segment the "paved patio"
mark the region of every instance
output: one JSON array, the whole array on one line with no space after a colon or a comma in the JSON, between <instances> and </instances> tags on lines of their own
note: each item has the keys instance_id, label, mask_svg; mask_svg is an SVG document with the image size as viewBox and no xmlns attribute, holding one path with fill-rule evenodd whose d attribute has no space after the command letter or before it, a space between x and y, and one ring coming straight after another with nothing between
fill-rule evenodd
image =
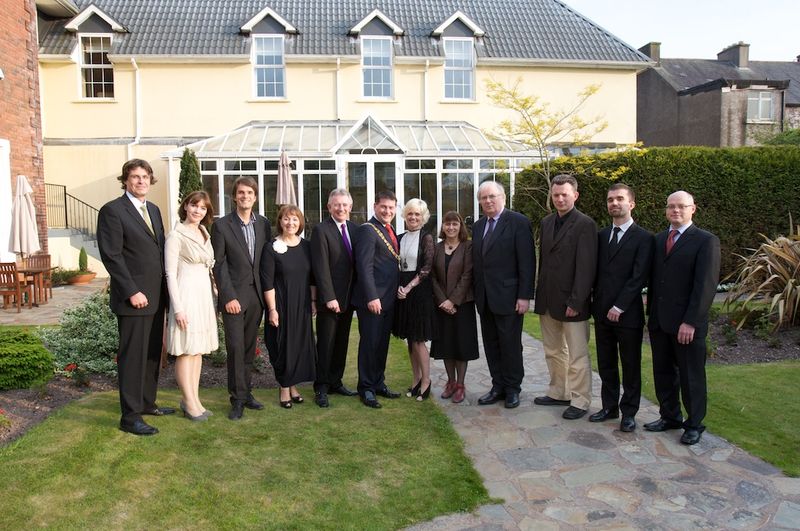
<instances>
[{"instance_id":1,"label":"paved patio","mask_svg":"<svg viewBox=\"0 0 800 531\"><path fill-rule=\"evenodd\" d=\"M107 284L108 278L96 278L88 284L80 286L61 286L53 288L53 296L47 302L29 309L25 305L20 313L10 306L4 310L0 305L0 325L45 325L58 324L60 318L65 309L76 305L90 294L103 288Z\"/></svg>"}]
</instances>

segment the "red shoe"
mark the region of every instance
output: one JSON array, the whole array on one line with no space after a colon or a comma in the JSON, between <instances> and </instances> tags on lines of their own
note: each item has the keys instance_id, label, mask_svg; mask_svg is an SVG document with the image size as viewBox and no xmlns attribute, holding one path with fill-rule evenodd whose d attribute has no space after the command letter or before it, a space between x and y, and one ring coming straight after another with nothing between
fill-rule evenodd
<instances>
[{"instance_id":1,"label":"red shoe","mask_svg":"<svg viewBox=\"0 0 800 531\"><path fill-rule=\"evenodd\" d=\"M448 381L441 395L440 395L442 399L448 399L452 397L456 389L457 383L450 381Z\"/></svg>"},{"instance_id":2,"label":"red shoe","mask_svg":"<svg viewBox=\"0 0 800 531\"><path fill-rule=\"evenodd\" d=\"M460 384L455 384L455 390L452 396L452 403L461 403L465 398L465 386Z\"/></svg>"}]
</instances>

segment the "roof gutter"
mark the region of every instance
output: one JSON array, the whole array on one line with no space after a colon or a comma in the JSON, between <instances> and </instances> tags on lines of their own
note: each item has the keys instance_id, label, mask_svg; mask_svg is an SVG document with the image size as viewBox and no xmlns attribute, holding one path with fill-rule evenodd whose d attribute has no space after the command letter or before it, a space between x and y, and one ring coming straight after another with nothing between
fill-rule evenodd
<instances>
[{"instance_id":1,"label":"roof gutter","mask_svg":"<svg viewBox=\"0 0 800 531\"><path fill-rule=\"evenodd\" d=\"M142 119L141 104L140 71L135 59L131 56L130 63L134 71L134 137L132 142L127 145L127 156L128 160L133 159L133 147L139 144L141 137L141 123Z\"/></svg>"}]
</instances>

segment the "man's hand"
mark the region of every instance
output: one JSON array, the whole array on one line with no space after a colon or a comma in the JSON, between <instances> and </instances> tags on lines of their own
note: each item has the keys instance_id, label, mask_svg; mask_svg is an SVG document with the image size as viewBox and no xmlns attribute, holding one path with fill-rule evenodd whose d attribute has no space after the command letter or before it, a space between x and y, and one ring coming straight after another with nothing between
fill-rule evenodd
<instances>
[{"instance_id":1,"label":"man's hand","mask_svg":"<svg viewBox=\"0 0 800 531\"><path fill-rule=\"evenodd\" d=\"M565 313L566 317L575 317L579 315L579 312L576 311L570 307L567 307Z\"/></svg>"},{"instance_id":2,"label":"man's hand","mask_svg":"<svg viewBox=\"0 0 800 531\"><path fill-rule=\"evenodd\" d=\"M686 323L682 323L679 328L677 338L679 344L687 345L692 342L695 332L695 327Z\"/></svg>"},{"instance_id":3,"label":"man's hand","mask_svg":"<svg viewBox=\"0 0 800 531\"><path fill-rule=\"evenodd\" d=\"M528 310L530 301L526 299L517 299L515 309L516 313L520 315L524 315Z\"/></svg>"},{"instance_id":4,"label":"man's hand","mask_svg":"<svg viewBox=\"0 0 800 531\"><path fill-rule=\"evenodd\" d=\"M619 322L620 316L623 314L617 310L613 307L608 311L607 315L607 319L612 322Z\"/></svg>"},{"instance_id":5,"label":"man's hand","mask_svg":"<svg viewBox=\"0 0 800 531\"><path fill-rule=\"evenodd\" d=\"M175 315L176 322L181 330L186 330L188 326L188 319L184 313L182 312L177 312Z\"/></svg>"},{"instance_id":6,"label":"man's hand","mask_svg":"<svg viewBox=\"0 0 800 531\"><path fill-rule=\"evenodd\" d=\"M334 299L333 300L326 302L326 308L330 311L336 313L341 313L341 310L339 305L338 300Z\"/></svg>"},{"instance_id":7,"label":"man's hand","mask_svg":"<svg viewBox=\"0 0 800 531\"><path fill-rule=\"evenodd\" d=\"M241 313L241 306L238 299L234 299L225 304L225 311L229 314L235 315Z\"/></svg>"},{"instance_id":8,"label":"man's hand","mask_svg":"<svg viewBox=\"0 0 800 531\"><path fill-rule=\"evenodd\" d=\"M378 315L380 315L382 309L380 299L376 299L369 301L367 304L368 310L372 313Z\"/></svg>"},{"instance_id":9,"label":"man's hand","mask_svg":"<svg viewBox=\"0 0 800 531\"><path fill-rule=\"evenodd\" d=\"M135 308L140 309L146 307L148 304L148 300L146 296L141 292L137 292L129 298L130 304Z\"/></svg>"},{"instance_id":10,"label":"man's hand","mask_svg":"<svg viewBox=\"0 0 800 531\"><path fill-rule=\"evenodd\" d=\"M456 313L456 309L453 303L448 299L439 305L440 309L449 314L452 315Z\"/></svg>"}]
</instances>

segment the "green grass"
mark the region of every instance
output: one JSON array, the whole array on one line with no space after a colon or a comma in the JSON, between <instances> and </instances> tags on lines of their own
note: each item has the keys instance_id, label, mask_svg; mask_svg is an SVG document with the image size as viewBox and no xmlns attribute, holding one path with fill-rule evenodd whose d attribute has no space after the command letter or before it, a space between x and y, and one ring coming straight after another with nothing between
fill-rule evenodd
<instances>
[{"instance_id":1,"label":"green grass","mask_svg":"<svg viewBox=\"0 0 800 531\"><path fill-rule=\"evenodd\" d=\"M791 398L797 395L797 384L800 380L800 361L739 365L707 365L708 399L708 410L705 422L709 430L783 470L787 475L799 477L800 471L800 401ZM657 404L652 375L652 354L649 344L644 343L642 355L642 393L651 401ZM528 313L525 318L524 331L541 340L539 316ZM593 368L596 372L596 350L592 325L589 345Z\"/></svg>"},{"instance_id":2,"label":"green grass","mask_svg":"<svg viewBox=\"0 0 800 531\"><path fill-rule=\"evenodd\" d=\"M313 390L300 387L308 402L286 411L277 407L277 390L254 390L267 407L261 412L246 411L244 418L236 423L227 420L228 401L225 389L201 389L204 404L216 413L207 423L192 423L177 416L146 419L162 431L154 437L135 437L118 431L118 398L116 392L93 394L66 407L0 452L0 528L13 529L36 527L104 529L201 528L316 529L397 529L455 511L469 511L491 501L447 417L430 401L419 403L409 399L381 400L384 409L374 410L362 406L357 398L331 397L331 408L323 410L312 403ZM386 378L391 388L404 389L410 379L409 363L404 345L393 339ZM158 394L161 405L175 405L180 399L178 390L163 390ZM356 354L351 352L345 381L354 387Z\"/></svg>"}]
</instances>

